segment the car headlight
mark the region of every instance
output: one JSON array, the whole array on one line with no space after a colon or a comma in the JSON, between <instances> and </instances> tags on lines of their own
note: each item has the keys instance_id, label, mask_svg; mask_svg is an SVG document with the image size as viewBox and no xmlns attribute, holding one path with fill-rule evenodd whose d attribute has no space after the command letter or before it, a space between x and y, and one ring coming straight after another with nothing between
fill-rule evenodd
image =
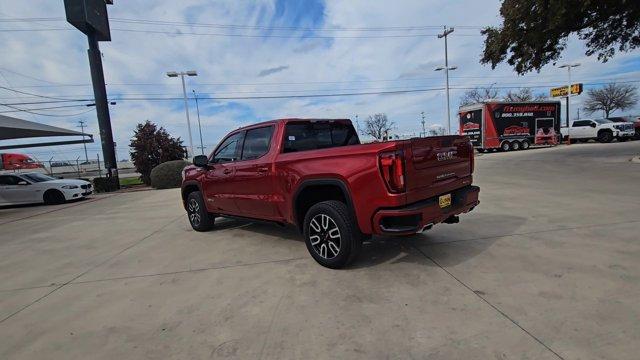
<instances>
[{"instance_id":1,"label":"car headlight","mask_svg":"<svg viewBox=\"0 0 640 360\"><path fill-rule=\"evenodd\" d=\"M64 189L76 189L80 187L77 185L65 185L61 187Z\"/></svg>"}]
</instances>

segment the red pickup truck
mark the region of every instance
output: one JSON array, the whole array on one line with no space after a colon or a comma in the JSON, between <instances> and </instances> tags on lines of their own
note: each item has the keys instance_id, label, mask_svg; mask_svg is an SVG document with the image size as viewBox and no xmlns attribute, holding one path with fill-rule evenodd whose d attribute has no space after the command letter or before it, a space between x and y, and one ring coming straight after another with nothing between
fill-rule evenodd
<instances>
[{"instance_id":1,"label":"red pickup truck","mask_svg":"<svg viewBox=\"0 0 640 360\"><path fill-rule=\"evenodd\" d=\"M479 187L471 185L474 167L473 148L466 136L443 136L361 144L350 120L304 119L279 119L241 128L229 133L209 156L194 156L193 164L183 169L182 199L192 227L197 231L211 230L216 216L241 217L296 225L303 234L307 248L314 259L323 266L334 268L344 267L357 256L363 240L373 235L409 235L428 229L438 223L457 223L459 214L468 212L478 205Z\"/></svg>"}]
</instances>

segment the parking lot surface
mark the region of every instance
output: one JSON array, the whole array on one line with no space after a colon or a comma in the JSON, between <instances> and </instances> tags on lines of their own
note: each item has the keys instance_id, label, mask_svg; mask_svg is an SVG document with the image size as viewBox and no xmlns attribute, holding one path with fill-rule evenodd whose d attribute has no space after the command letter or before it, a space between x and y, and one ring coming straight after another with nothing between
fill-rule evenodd
<instances>
[{"instance_id":1,"label":"parking lot surface","mask_svg":"<svg viewBox=\"0 0 640 360\"><path fill-rule=\"evenodd\" d=\"M186 359L219 358L260 359L308 358L345 359L413 358L424 359L637 359L640 349L640 164L628 161L640 153L640 142L603 144L582 144L508 153L483 154L477 158L475 182L481 187L481 204L454 225L440 224L428 232L405 238L375 238L364 246L361 258L347 270L330 270L317 265L309 255L297 230L272 225L220 219L216 230L202 234L192 231L180 203L178 190L148 191L94 196L91 200L51 207L0 208L0 359L110 359L139 358Z\"/></svg>"}]
</instances>

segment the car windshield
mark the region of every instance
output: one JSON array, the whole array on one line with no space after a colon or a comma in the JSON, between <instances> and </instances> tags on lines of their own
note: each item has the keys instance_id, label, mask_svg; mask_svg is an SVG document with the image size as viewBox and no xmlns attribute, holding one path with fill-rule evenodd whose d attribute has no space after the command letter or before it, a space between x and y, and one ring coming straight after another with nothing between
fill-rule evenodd
<instances>
[{"instance_id":1,"label":"car windshield","mask_svg":"<svg viewBox=\"0 0 640 360\"><path fill-rule=\"evenodd\" d=\"M600 124L604 124L611 123L613 122L611 120L603 119L595 119L594 121Z\"/></svg>"},{"instance_id":2,"label":"car windshield","mask_svg":"<svg viewBox=\"0 0 640 360\"><path fill-rule=\"evenodd\" d=\"M54 178L43 174L35 173L32 173L28 174L23 174L22 176L33 182L44 182L46 181L57 180Z\"/></svg>"}]
</instances>

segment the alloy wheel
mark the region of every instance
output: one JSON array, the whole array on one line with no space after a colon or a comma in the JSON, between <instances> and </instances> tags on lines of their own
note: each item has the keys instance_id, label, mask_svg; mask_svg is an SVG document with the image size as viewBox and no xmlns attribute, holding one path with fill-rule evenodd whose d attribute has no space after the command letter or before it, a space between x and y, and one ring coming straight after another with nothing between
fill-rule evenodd
<instances>
[{"instance_id":1,"label":"alloy wheel","mask_svg":"<svg viewBox=\"0 0 640 360\"><path fill-rule=\"evenodd\" d=\"M341 237L340 231L335 221L329 216L325 214L318 214L309 222L309 239L312 247L317 254L326 259L333 259L340 253Z\"/></svg>"},{"instance_id":2,"label":"alloy wheel","mask_svg":"<svg viewBox=\"0 0 640 360\"><path fill-rule=\"evenodd\" d=\"M190 199L189 203L188 204L188 213L190 222L196 227L200 225L201 220L200 209L199 203L194 199Z\"/></svg>"}]
</instances>

